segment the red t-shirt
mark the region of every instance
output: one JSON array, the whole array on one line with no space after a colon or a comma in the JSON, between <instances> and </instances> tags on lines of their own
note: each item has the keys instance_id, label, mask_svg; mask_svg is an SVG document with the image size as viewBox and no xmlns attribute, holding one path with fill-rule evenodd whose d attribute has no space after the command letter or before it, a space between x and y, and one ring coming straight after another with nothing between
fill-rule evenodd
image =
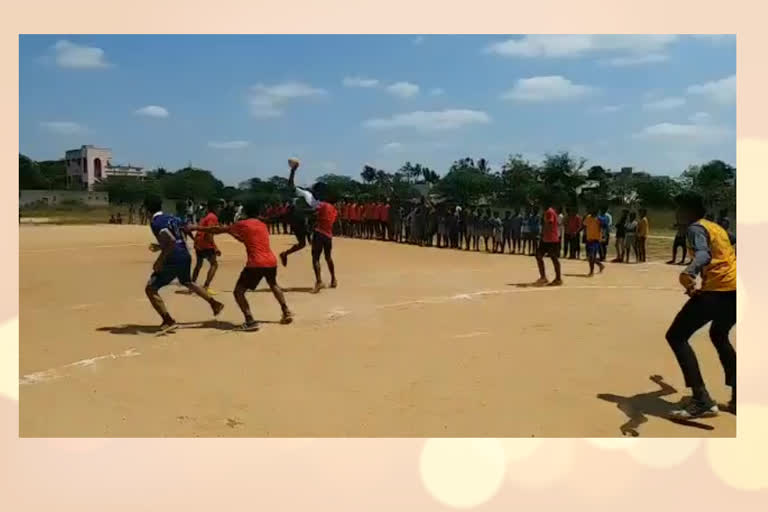
<instances>
[{"instance_id":1,"label":"red t-shirt","mask_svg":"<svg viewBox=\"0 0 768 512\"><path fill-rule=\"evenodd\" d=\"M315 231L323 234L331 238L333 237L333 226L336 220L338 214L336 208L329 203L320 201L317 207L316 212Z\"/></svg>"},{"instance_id":2,"label":"red t-shirt","mask_svg":"<svg viewBox=\"0 0 768 512\"><path fill-rule=\"evenodd\" d=\"M194 248L199 250L216 249L216 247L213 234L198 231L195 236ZM199 221L199 226L204 227L217 226L219 223L216 213L210 212Z\"/></svg>"},{"instance_id":3,"label":"red t-shirt","mask_svg":"<svg viewBox=\"0 0 768 512\"><path fill-rule=\"evenodd\" d=\"M358 221L362 221L363 219L363 205L359 203L356 209L356 220Z\"/></svg>"},{"instance_id":4,"label":"red t-shirt","mask_svg":"<svg viewBox=\"0 0 768 512\"><path fill-rule=\"evenodd\" d=\"M542 228L542 238L543 242L552 243L558 243L560 240L559 235L558 216L553 208L548 208L544 214L544 224Z\"/></svg>"},{"instance_id":5,"label":"red t-shirt","mask_svg":"<svg viewBox=\"0 0 768 512\"><path fill-rule=\"evenodd\" d=\"M573 235L577 234L580 230L582 226L581 217L578 215L568 216L567 225L567 233Z\"/></svg>"},{"instance_id":6,"label":"red t-shirt","mask_svg":"<svg viewBox=\"0 0 768 512\"><path fill-rule=\"evenodd\" d=\"M376 217L374 215L375 211L375 208L373 204L369 203L365 205L365 220L372 220Z\"/></svg>"},{"instance_id":7,"label":"red t-shirt","mask_svg":"<svg viewBox=\"0 0 768 512\"><path fill-rule=\"evenodd\" d=\"M277 260L270 247L268 230L265 224L257 219L250 218L236 222L229 226L229 232L244 244L246 249L247 257L246 267L269 268L277 266Z\"/></svg>"},{"instance_id":8,"label":"red t-shirt","mask_svg":"<svg viewBox=\"0 0 768 512\"><path fill-rule=\"evenodd\" d=\"M389 217L390 205L388 204L384 204L386 205L382 205L381 212L380 220L384 222L388 222L389 221Z\"/></svg>"},{"instance_id":9,"label":"red t-shirt","mask_svg":"<svg viewBox=\"0 0 768 512\"><path fill-rule=\"evenodd\" d=\"M343 204L345 205L342 205L340 214L342 220L346 220L349 219L349 205L347 204Z\"/></svg>"}]
</instances>

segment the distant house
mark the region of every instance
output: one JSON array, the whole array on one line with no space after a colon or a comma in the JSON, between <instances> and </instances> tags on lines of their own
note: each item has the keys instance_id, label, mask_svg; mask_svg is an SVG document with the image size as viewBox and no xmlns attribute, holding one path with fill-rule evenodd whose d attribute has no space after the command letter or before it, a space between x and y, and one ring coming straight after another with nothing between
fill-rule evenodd
<instances>
[{"instance_id":1,"label":"distant house","mask_svg":"<svg viewBox=\"0 0 768 512\"><path fill-rule=\"evenodd\" d=\"M146 177L146 170L142 167L131 165L112 165L112 151L108 148L99 148L92 145L85 145L78 149L69 150L65 152L65 160L67 179L67 183L70 188L81 188L89 190L93 190L96 183L111 176L128 176L142 179Z\"/></svg>"}]
</instances>

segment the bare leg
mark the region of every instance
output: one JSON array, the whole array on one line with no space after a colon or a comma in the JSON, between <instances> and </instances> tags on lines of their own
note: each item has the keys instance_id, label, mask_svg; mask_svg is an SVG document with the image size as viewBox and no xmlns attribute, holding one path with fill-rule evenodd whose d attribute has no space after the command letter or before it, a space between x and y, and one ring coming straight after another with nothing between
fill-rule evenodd
<instances>
[{"instance_id":1,"label":"bare leg","mask_svg":"<svg viewBox=\"0 0 768 512\"><path fill-rule=\"evenodd\" d=\"M335 271L335 266L332 257L331 253L331 249L328 245L324 249L325 260L331 275L331 285L330 283L331 288L337 288L337 283Z\"/></svg>"},{"instance_id":2,"label":"bare leg","mask_svg":"<svg viewBox=\"0 0 768 512\"><path fill-rule=\"evenodd\" d=\"M145 287L145 292L148 298L150 303L155 310L161 317L164 323L176 323L173 319L169 314L163 300L159 294L158 290L150 286Z\"/></svg>"},{"instance_id":3,"label":"bare leg","mask_svg":"<svg viewBox=\"0 0 768 512\"><path fill-rule=\"evenodd\" d=\"M246 291L247 291L245 287L238 283L235 288L233 294L238 305L240 309L244 316L246 325L255 325L255 322L251 313L249 305L245 295Z\"/></svg>"},{"instance_id":4,"label":"bare leg","mask_svg":"<svg viewBox=\"0 0 768 512\"><path fill-rule=\"evenodd\" d=\"M192 277L192 281L197 282L198 277L203 265L203 258L198 257L196 261L195 267L193 270Z\"/></svg>"},{"instance_id":5,"label":"bare leg","mask_svg":"<svg viewBox=\"0 0 768 512\"><path fill-rule=\"evenodd\" d=\"M210 304L215 317L219 314L223 308L223 304L213 299L211 295L206 290L193 282L184 284L187 288Z\"/></svg>"},{"instance_id":6,"label":"bare leg","mask_svg":"<svg viewBox=\"0 0 768 512\"><path fill-rule=\"evenodd\" d=\"M283 291L275 280L268 280L268 284L275 298L278 302L281 308L282 313L281 324L288 324L292 322L293 318L292 314L287 305Z\"/></svg>"},{"instance_id":7,"label":"bare leg","mask_svg":"<svg viewBox=\"0 0 768 512\"><path fill-rule=\"evenodd\" d=\"M210 286L217 271L218 267L218 263L215 255L210 261L209 271L208 271L204 285L204 288L207 290Z\"/></svg>"}]
</instances>

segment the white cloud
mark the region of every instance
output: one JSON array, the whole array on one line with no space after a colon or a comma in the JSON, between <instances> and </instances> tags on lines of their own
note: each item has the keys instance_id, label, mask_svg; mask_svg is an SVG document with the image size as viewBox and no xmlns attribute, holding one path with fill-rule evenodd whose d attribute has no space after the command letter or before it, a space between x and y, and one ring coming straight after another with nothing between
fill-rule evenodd
<instances>
[{"instance_id":1,"label":"white cloud","mask_svg":"<svg viewBox=\"0 0 768 512\"><path fill-rule=\"evenodd\" d=\"M714 141L730 133L730 130L722 126L718 126L698 124L678 124L665 122L645 127L642 131L634 135L635 138L655 138L697 141L702 142Z\"/></svg>"},{"instance_id":2,"label":"white cloud","mask_svg":"<svg viewBox=\"0 0 768 512\"><path fill-rule=\"evenodd\" d=\"M84 127L78 123L65 121L48 121L46 122L41 122L40 125L42 128L54 133L61 134L74 134L84 132Z\"/></svg>"},{"instance_id":3,"label":"white cloud","mask_svg":"<svg viewBox=\"0 0 768 512\"><path fill-rule=\"evenodd\" d=\"M649 54L632 55L628 55L616 57L604 60L603 63L610 66L619 67L626 67L645 64L654 63L665 62L669 60L669 56L665 54L655 53L647 53Z\"/></svg>"},{"instance_id":4,"label":"white cloud","mask_svg":"<svg viewBox=\"0 0 768 512\"><path fill-rule=\"evenodd\" d=\"M423 36L417 36L412 41L414 45L419 45L423 43L425 39L425 37Z\"/></svg>"},{"instance_id":5,"label":"white cloud","mask_svg":"<svg viewBox=\"0 0 768 512\"><path fill-rule=\"evenodd\" d=\"M487 124L492 120L486 112L466 109L448 109L440 111L418 111L394 115L388 118L370 119L364 122L363 126L374 129L410 128L422 131L436 131L458 129L468 125L477 124Z\"/></svg>"},{"instance_id":6,"label":"white cloud","mask_svg":"<svg viewBox=\"0 0 768 512\"><path fill-rule=\"evenodd\" d=\"M668 97L657 100L645 103L643 106L644 109L649 110L668 110L678 108L684 106L686 102L685 98L679 97Z\"/></svg>"},{"instance_id":7,"label":"white cloud","mask_svg":"<svg viewBox=\"0 0 768 512\"><path fill-rule=\"evenodd\" d=\"M735 103L736 99L736 76L735 74L728 77L718 80L707 82L703 84L693 85L687 88L687 92L691 94L703 96L715 102L723 104L728 104Z\"/></svg>"},{"instance_id":8,"label":"white cloud","mask_svg":"<svg viewBox=\"0 0 768 512\"><path fill-rule=\"evenodd\" d=\"M296 99L311 98L325 96L328 92L319 88L315 88L300 82L285 82L271 86L267 86L263 84L257 84L250 89L248 100L252 115L262 118L277 117L282 115L284 105Z\"/></svg>"},{"instance_id":9,"label":"white cloud","mask_svg":"<svg viewBox=\"0 0 768 512\"><path fill-rule=\"evenodd\" d=\"M167 109L161 106L150 105L141 108L135 111L135 114L148 117L159 118L166 118L170 115Z\"/></svg>"},{"instance_id":10,"label":"white cloud","mask_svg":"<svg viewBox=\"0 0 768 512\"><path fill-rule=\"evenodd\" d=\"M597 112L602 113L614 113L620 111L624 109L624 105L606 105L596 109Z\"/></svg>"},{"instance_id":11,"label":"white cloud","mask_svg":"<svg viewBox=\"0 0 768 512\"><path fill-rule=\"evenodd\" d=\"M492 44L486 48L486 52L507 57L525 57L529 58L540 57L554 58L583 56L591 53L606 52L618 52L638 55L643 54L658 54L677 40L678 36L672 35L528 35L523 37L513 38Z\"/></svg>"},{"instance_id":12,"label":"white cloud","mask_svg":"<svg viewBox=\"0 0 768 512\"><path fill-rule=\"evenodd\" d=\"M221 149L226 150L237 149L241 149L249 146L250 142L242 140L234 140L230 141L214 142L209 142L208 146L214 149Z\"/></svg>"},{"instance_id":13,"label":"white cloud","mask_svg":"<svg viewBox=\"0 0 768 512\"><path fill-rule=\"evenodd\" d=\"M81 46L66 40L59 40L53 46L54 58L56 65L62 68L77 69L103 69L111 66L105 57L105 52L101 48L93 47Z\"/></svg>"},{"instance_id":14,"label":"white cloud","mask_svg":"<svg viewBox=\"0 0 768 512\"><path fill-rule=\"evenodd\" d=\"M345 77L343 80L343 85L346 87L373 88L379 85L379 80L366 78L358 76L353 77Z\"/></svg>"},{"instance_id":15,"label":"white cloud","mask_svg":"<svg viewBox=\"0 0 768 512\"><path fill-rule=\"evenodd\" d=\"M419 90L419 86L415 84L407 82L398 82L390 85L386 88L389 93L402 98L408 98L418 94Z\"/></svg>"},{"instance_id":16,"label":"white cloud","mask_svg":"<svg viewBox=\"0 0 768 512\"><path fill-rule=\"evenodd\" d=\"M435 96L439 96L444 94L445 93L444 89L440 88L434 88L430 90L430 95Z\"/></svg>"},{"instance_id":17,"label":"white cloud","mask_svg":"<svg viewBox=\"0 0 768 512\"><path fill-rule=\"evenodd\" d=\"M380 153L381 152L397 152L402 151L403 147L403 144L398 142L391 142L386 144L385 144L379 148Z\"/></svg>"},{"instance_id":18,"label":"white cloud","mask_svg":"<svg viewBox=\"0 0 768 512\"><path fill-rule=\"evenodd\" d=\"M530 102L560 101L574 99L588 95L594 91L592 87L576 84L561 76L540 76L523 79L519 79L514 87L510 90L502 94L502 99Z\"/></svg>"},{"instance_id":19,"label":"white cloud","mask_svg":"<svg viewBox=\"0 0 768 512\"><path fill-rule=\"evenodd\" d=\"M704 123L708 122L711 118L710 114L705 112L696 112L689 117L689 121L693 123Z\"/></svg>"}]
</instances>

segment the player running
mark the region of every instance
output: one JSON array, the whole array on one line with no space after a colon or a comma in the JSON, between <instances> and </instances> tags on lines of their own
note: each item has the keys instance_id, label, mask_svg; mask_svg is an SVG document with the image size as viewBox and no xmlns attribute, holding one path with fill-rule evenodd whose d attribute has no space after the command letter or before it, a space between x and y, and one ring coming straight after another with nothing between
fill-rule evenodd
<instances>
[{"instance_id":1,"label":"player running","mask_svg":"<svg viewBox=\"0 0 768 512\"><path fill-rule=\"evenodd\" d=\"M203 286L209 294L215 295L214 291L209 288L218 268L218 264L217 257L222 254L215 243L213 235L199 231L194 238L194 246L196 254L196 264L192 274L192 281L196 282L204 261L207 260L210 266ZM220 202L216 200L209 200L207 204L207 214L199 221L199 226L204 227L216 226L220 223L217 215L220 207Z\"/></svg>"},{"instance_id":2,"label":"player running","mask_svg":"<svg viewBox=\"0 0 768 512\"><path fill-rule=\"evenodd\" d=\"M150 245L151 250L160 252L153 266L153 272L145 288L146 294L152 306L162 318L160 333L166 333L176 329L178 325L168 312L164 302L159 294L159 290L176 279L183 285L203 299L211 306L214 316L218 316L224 305L212 298L208 292L192 281L190 274L191 264L191 257L184 241L184 232L188 231L183 225L183 221L177 217L161 212L162 200L158 197L148 197L145 203L148 212L151 217L150 227L158 243Z\"/></svg>"},{"instance_id":3,"label":"player running","mask_svg":"<svg viewBox=\"0 0 768 512\"><path fill-rule=\"evenodd\" d=\"M234 297L245 318L245 323L238 329L245 331L255 331L259 329L259 323L253 318L250 307L245 295L246 291L256 289L262 279L265 279L282 310L281 324L288 324L292 322L293 317L286 303L283 292L277 283L277 260L270 247L269 238L269 230L263 222L257 219L260 209L260 205L255 199L246 203L243 209L244 218L228 226L212 226L208 227L198 226L190 228L206 234L218 234L227 233L244 244L247 255L247 262L239 277L234 290Z\"/></svg>"},{"instance_id":4,"label":"player running","mask_svg":"<svg viewBox=\"0 0 768 512\"><path fill-rule=\"evenodd\" d=\"M320 254L324 255L331 277L331 289L338 286L332 254L333 226L337 217L337 211L335 207L323 199L327 199L327 186L321 182L316 183L312 192L294 185L295 174L299 166L299 161L292 158L288 161L290 166L289 186L295 188L297 194L304 198L304 201L316 212L314 231L312 238L312 259L316 280L313 292L317 293L325 287L321 277Z\"/></svg>"}]
</instances>

